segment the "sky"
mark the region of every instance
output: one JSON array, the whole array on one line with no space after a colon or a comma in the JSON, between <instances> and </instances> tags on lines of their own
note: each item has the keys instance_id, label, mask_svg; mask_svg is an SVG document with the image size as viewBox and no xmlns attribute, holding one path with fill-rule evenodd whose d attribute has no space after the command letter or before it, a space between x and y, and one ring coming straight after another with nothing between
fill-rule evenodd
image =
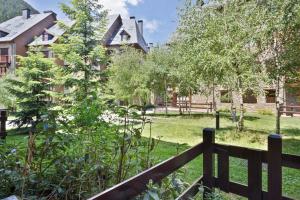
<instances>
[{"instance_id":1,"label":"sky","mask_svg":"<svg viewBox=\"0 0 300 200\"><path fill-rule=\"evenodd\" d=\"M151 43L157 43L162 44L167 42L172 34L176 29L178 19L177 14L177 8L181 5L183 0L100 0L101 4L108 10L110 14L120 14L124 17L135 16L137 20L141 19L144 20L144 33L146 42ZM51 10L57 13L59 19L66 19L65 15L60 11L59 4L62 2L66 2L66 0L24 0L35 8L40 11Z\"/></svg>"}]
</instances>

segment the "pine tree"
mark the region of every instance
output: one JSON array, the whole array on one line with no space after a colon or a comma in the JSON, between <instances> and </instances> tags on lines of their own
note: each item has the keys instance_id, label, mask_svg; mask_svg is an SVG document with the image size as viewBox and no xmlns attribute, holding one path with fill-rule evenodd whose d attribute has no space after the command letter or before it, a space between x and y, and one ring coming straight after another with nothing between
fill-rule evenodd
<instances>
[{"instance_id":1,"label":"pine tree","mask_svg":"<svg viewBox=\"0 0 300 200\"><path fill-rule=\"evenodd\" d=\"M71 0L71 6L62 3L61 7L62 11L67 15L70 20L74 21L74 24L70 27L61 24L66 31L66 34L61 38L59 43L53 46L54 51L58 57L66 62L68 67L65 68L65 86L72 90L71 97L73 101L80 102L90 96L90 95L95 96L99 89L100 88L101 74L99 70L100 66L107 63L106 50L102 45L101 41L103 36L104 29L106 22L106 13L98 2L97 0Z\"/></svg>"},{"instance_id":2,"label":"pine tree","mask_svg":"<svg viewBox=\"0 0 300 200\"><path fill-rule=\"evenodd\" d=\"M20 65L16 72L16 78L7 79L8 84L7 89L12 95L16 100L16 107L15 118L14 123L20 127L26 125L31 127L31 132L35 134L35 128L43 119L42 117L49 114L49 110L53 105L52 97L54 85L53 80L57 69L54 63L54 61L48 58L44 58L44 55L36 49L35 50L31 49L27 57L19 57L20 61Z\"/></svg>"}]
</instances>

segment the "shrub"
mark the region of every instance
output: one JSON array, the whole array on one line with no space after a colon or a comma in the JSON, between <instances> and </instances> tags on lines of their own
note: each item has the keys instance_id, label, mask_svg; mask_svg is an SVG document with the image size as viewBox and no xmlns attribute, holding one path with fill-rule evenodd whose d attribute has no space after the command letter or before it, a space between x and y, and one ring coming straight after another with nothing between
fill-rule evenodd
<instances>
[{"instance_id":1,"label":"shrub","mask_svg":"<svg viewBox=\"0 0 300 200\"><path fill-rule=\"evenodd\" d=\"M273 116L274 114L272 110L270 109L261 109L257 110L257 113L263 115Z\"/></svg>"}]
</instances>

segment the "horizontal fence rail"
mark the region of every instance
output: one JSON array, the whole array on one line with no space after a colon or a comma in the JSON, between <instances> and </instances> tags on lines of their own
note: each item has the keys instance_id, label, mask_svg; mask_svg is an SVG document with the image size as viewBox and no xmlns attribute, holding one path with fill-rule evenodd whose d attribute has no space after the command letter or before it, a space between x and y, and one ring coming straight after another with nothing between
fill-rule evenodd
<instances>
[{"instance_id":1,"label":"horizontal fence rail","mask_svg":"<svg viewBox=\"0 0 300 200\"><path fill-rule=\"evenodd\" d=\"M204 187L203 199L210 199L206 196L213 191L213 188L218 188L227 193L232 193L253 200L292 200L291 198L282 196L282 167L292 168L300 170L300 156L286 154L282 154L282 139L280 135L270 135L268 138L268 150L260 150L235 146L215 143L215 133L214 129L203 129L203 142L177 156L172 158L145 171L136 176L113 187L89 199L92 200L123 200L132 199L147 190L147 184L152 180L157 183L203 153L203 177L199 172L199 178L175 200L188 200L198 194L200 185ZM248 184L246 185L230 181L229 174L230 166L229 157L239 158L247 160L248 174ZM262 165L264 162L268 167L268 192L262 190ZM215 174L215 155L217 159L217 177Z\"/></svg>"},{"instance_id":2,"label":"horizontal fence rail","mask_svg":"<svg viewBox=\"0 0 300 200\"><path fill-rule=\"evenodd\" d=\"M92 200L122 200L131 199L145 191L150 180L154 181L156 183L171 174L178 169L194 159L198 156L202 154L203 150L203 144L200 144L188 150L181 154L166 161L151 168L132 178L117 185L112 188L107 190L100 194L89 199Z\"/></svg>"}]
</instances>

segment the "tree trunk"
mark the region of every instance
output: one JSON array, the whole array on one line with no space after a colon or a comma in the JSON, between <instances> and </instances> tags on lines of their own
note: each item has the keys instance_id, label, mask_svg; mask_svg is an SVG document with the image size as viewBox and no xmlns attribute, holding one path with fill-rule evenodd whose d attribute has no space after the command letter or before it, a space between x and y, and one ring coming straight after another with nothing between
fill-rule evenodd
<instances>
[{"instance_id":1,"label":"tree trunk","mask_svg":"<svg viewBox=\"0 0 300 200\"><path fill-rule=\"evenodd\" d=\"M279 45L276 36L274 38L274 48L273 46L275 53L275 57L276 73L277 73L276 80L276 133L279 134L280 134L280 78L280 70L281 68L280 63L278 57L279 57L278 46Z\"/></svg>"},{"instance_id":2,"label":"tree trunk","mask_svg":"<svg viewBox=\"0 0 300 200\"><path fill-rule=\"evenodd\" d=\"M239 94L240 111L240 115L239 120L237 124L238 131L243 131L244 129L244 110L243 95L243 86L241 78L238 78Z\"/></svg>"},{"instance_id":3,"label":"tree trunk","mask_svg":"<svg viewBox=\"0 0 300 200\"><path fill-rule=\"evenodd\" d=\"M213 82L213 108L215 113L217 109L216 107L216 103L215 90L215 82Z\"/></svg>"},{"instance_id":4,"label":"tree trunk","mask_svg":"<svg viewBox=\"0 0 300 200\"><path fill-rule=\"evenodd\" d=\"M169 114L168 113L168 102L167 91L168 93L167 88L168 90L167 85L167 80L165 80L165 115Z\"/></svg>"}]
</instances>

